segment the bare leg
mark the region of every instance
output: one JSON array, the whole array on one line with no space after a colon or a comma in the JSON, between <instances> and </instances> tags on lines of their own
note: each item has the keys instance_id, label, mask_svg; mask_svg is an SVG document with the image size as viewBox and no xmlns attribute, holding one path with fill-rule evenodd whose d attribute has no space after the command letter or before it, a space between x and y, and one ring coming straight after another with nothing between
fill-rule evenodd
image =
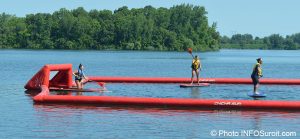
<instances>
[{"instance_id":1,"label":"bare leg","mask_svg":"<svg viewBox=\"0 0 300 139\"><path fill-rule=\"evenodd\" d=\"M80 84L81 84L81 88L79 89L83 89L84 85L84 81L81 81Z\"/></svg>"},{"instance_id":2,"label":"bare leg","mask_svg":"<svg viewBox=\"0 0 300 139\"><path fill-rule=\"evenodd\" d=\"M193 68L192 71L192 75L191 80L191 84L193 84L194 72Z\"/></svg>"},{"instance_id":3,"label":"bare leg","mask_svg":"<svg viewBox=\"0 0 300 139\"><path fill-rule=\"evenodd\" d=\"M81 89L81 83L77 80L75 81L77 88L77 89Z\"/></svg>"},{"instance_id":4,"label":"bare leg","mask_svg":"<svg viewBox=\"0 0 300 139\"><path fill-rule=\"evenodd\" d=\"M199 76L199 70L194 71L196 72L197 80L198 85L200 83Z\"/></svg>"},{"instance_id":5,"label":"bare leg","mask_svg":"<svg viewBox=\"0 0 300 139\"><path fill-rule=\"evenodd\" d=\"M254 92L255 94L259 94L258 91L259 84L255 84L257 85L254 85Z\"/></svg>"},{"instance_id":6,"label":"bare leg","mask_svg":"<svg viewBox=\"0 0 300 139\"><path fill-rule=\"evenodd\" d=\"M259 84L256 85L255 93L258 94L258 92Z\"/></svg>"}]
</instances>

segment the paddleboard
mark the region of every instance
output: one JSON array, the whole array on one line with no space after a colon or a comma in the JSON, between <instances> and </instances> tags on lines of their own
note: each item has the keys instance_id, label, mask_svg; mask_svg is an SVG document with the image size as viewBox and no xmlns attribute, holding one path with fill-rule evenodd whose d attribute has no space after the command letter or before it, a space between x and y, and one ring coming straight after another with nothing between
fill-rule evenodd
<instances>
[{"instance_id":1,"label":"paddleboard","mask_svg":"<svg viewBox=\"0 0 300 139\"><path fill-rule=\"evenodd\" d=\"M99 89L84 89L70 88L64 88L50 87L49 90L54 91L66 91L81 92L106 92L109 90Z\"/></svg>"},{"instance_id":2,"label":"paddleboard","mask_svg":"<svg viewBox=\"0 0 300 139\"><path fill-rule=\"evenodd\" d=\"M208 83L202 83L198 84L196 83L194 84L180 84L180 87L184 87L182 88L189 87L203 87L211 85Z\"/></svg>"},{"instance_id":3,"label":"paddleboard","mask_svg":"<svg viewBox=\"0 0 300 139\"><path fill-rule=\"evenodd\" d=\"M248 93L248 96L257 98L258 97L266 97L266 94L262 93L257 94L250 92L252 93Z\"/></svg>"}]
</instances>

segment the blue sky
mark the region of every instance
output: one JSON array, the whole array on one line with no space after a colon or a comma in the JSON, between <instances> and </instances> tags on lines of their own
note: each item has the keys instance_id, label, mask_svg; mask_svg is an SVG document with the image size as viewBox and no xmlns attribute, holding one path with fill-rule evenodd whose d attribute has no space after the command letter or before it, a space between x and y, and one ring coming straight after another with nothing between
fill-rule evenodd
<instances>
[{"instance_id":1,"label":"blue sky","mask_svg":"<svg viewBox=\"0 0 300 139\"><path fill-rule=\"evenodd\" d=\"M249 33L255 36L261 37L276 33L284 36L300 32L300 16L299 18L300 10L300 0L2 0L0 3L0 11L18 16L25 16L26 14L42 12L45 13L51 13L61 8L73 9L79 7L83 7L87 10L96 9L103 9L114 10L122 6L127 6L130 8L140 8L150 4L154 7L171 7L178 4L186 3L203 6L207 9L208 15L209 23L217 22L217 29L221 34L230 36L237 33Z\"/></svg>"}]
</instances>

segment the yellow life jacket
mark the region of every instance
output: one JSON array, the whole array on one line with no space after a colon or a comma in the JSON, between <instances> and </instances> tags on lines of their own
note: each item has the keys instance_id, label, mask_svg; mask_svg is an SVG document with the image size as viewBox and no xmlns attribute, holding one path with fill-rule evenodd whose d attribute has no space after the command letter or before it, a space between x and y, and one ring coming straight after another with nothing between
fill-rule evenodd
<instances>
[{"instance_id":1,"label":"yellow life jacket","mask_svg":"<svg viewBox=\"0 0 300 139\"><path fill-rule=\"evenodd\" d=\"M253 68L253 74L255 74L259 76L262 76L263 75L262 72L261 64L260 63L256 63Z\"/></svg>"},{"instance_id":2,"label":"yellow life jacket","mask_svg":"<svg viewBox=\"0 0 300 139\"><path fill-rule=\"evenodd\" d=\"M199 69L200 64L200 60L198 59L193 59L192 63L192 67L191 65L192 69L198 70L196 69Z\"/></svg>"}]
</instances>

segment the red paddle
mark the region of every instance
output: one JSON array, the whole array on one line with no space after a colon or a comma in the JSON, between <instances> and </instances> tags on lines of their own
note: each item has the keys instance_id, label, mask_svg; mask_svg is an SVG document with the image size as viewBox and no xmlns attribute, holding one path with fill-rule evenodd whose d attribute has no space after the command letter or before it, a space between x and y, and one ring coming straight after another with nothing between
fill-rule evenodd
<instances>
[{"instance_id":1,"label":"red paddle","mask_svg":"<svg viewBox=\"0 0 300 139\"><path fill-rule=\"evenodd\" d=\"M89 80L89 82L93 82L97 84L103 88L105 90L106 90L105 83L106 82L99 82L91 80Z\"/></svg>"},{"instance_id":2,"label":"red paddle","mask_svg":"<svg viewBox=\"0 0 300 139\"><path fill-rule=\"evenodd\" d=\"M103 88L105 88L105 82L99 82L91 80L88 80L84 82L84 84L88 82L91 82L95 83Z\"/></svg>"},{"instance_id":3,"label":"red paddle","mask_svg":"<svg viewBox=\"0 0 300 139\"><path fill-rule=\"evenodd\" d=\"M95 82L105 90L107 90L105 86L105 82Z\"/></svg>"},{"instance_id":4,"label":"red paddle","mask_svg":"<svg viewBox=\"0 0 300 139\"><path fill-rule=\"evenodd\" d=\"M187 51L189 51L187 52L191 54L193 58L194 58L194 57L192 53L192 48L188 48Z\"/></svg>"},{"instance_id":5,"label":"red paddle","mask_svg":"<svg viewBox=\"0 0 300 139\"><path fill-rule=\"evenodd\" d=\"M96 82L98 85L104 88L105 88L105 83L103 82Z\"/></svg>"}]
</instances>

